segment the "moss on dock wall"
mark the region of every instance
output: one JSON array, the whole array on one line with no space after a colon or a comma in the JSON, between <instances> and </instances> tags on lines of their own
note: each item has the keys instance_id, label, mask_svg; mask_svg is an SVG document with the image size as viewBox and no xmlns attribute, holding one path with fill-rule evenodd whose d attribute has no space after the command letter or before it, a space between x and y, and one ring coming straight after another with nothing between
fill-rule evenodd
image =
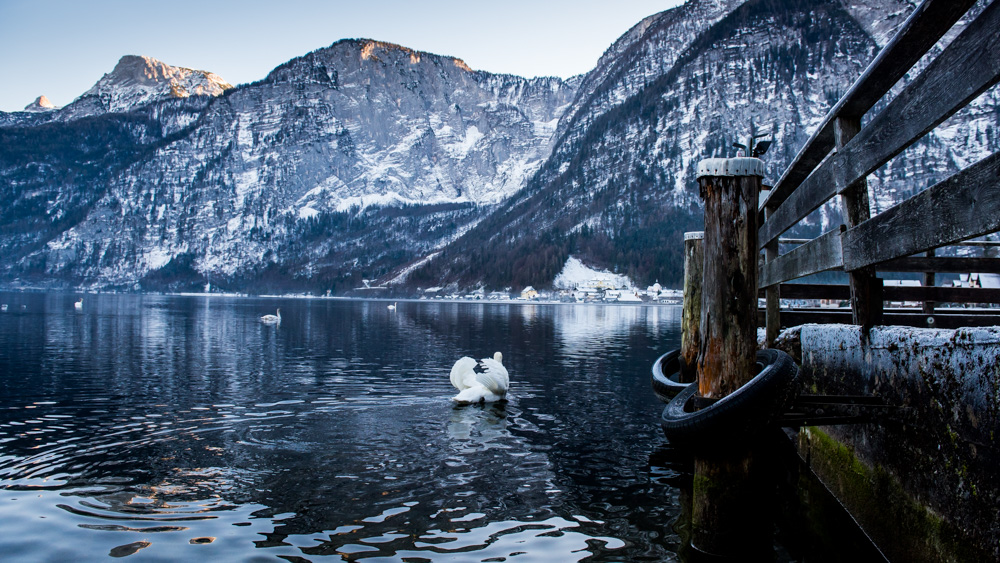
<instances>
[{"instance_id":1,"label":"moss on dock wall","mask_svg":"<svg viewBox=\"0 0 1000 563\"><path fill-rule=\"evenodd\" d=\"M784 333L781 346L799 356L805 392L875 395L904 408L871 424L805 429L799 433L799 453L832 490L892 561L963 561L1000 560L1000 458L996 433L1000 410L1000 328L946 330L878 328L863 336L857 326L805 325Z\"/></svg>"},{"instance_id":2,"label":"moss on dock wall","mask_svg":"<svg viewBox=\"0 0 1000 563\"><path fill-rule=\"evenodd\" d=\"M860 460L851 448L816 428L808 428L799 433L799 450L815 473L834 493L892 561L988 561L994 559L990 551L970 541L966 534L956 526L945 520L909 493L896 477L883 466L869 464Z\"/></svg>"}]
</instances>

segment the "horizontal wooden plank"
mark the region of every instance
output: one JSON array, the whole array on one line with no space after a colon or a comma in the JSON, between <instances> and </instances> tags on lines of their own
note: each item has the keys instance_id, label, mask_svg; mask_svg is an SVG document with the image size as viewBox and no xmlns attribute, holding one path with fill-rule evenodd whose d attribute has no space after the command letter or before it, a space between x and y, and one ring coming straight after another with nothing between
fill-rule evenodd
<instances>
[{"instance_id":1,"label":"horizontal wooden plank","mask_svg":"<svg viewBox=\"0 0 1000 563\"><path fill-rule=\"evenodd\" d=\"M838 117L858 117L864 115L961 17L974 4L976 0L925 0L912 12L896 34L878 54L847 92L829 112L820 126L802 148L764 200L762 207L776 208L795 190L834 147L834 123ZM763 224L764 218L762 213L758 219L758 224Z\"/></svg>"},{"instance_id":2,"label":"horizontal wooden plank","mask_svg":"<svg viewBox=\"0 0 1000 563\"><path fill-rule=\"evenodd\" d=\"M843 256L845 269L851 271L942 246L961 240L1000 230L1000 151L848 231L843 235Z\"/></svg>"},{"instance_id":3,"label":"horizontal wooden plank","mask_svg":"<svg viewBox=\"0 0 1000 563\"><path fill-rule=\"evenodd\" d=\"M889 301L926 301L960 303L1000 303L1000 289L983 288L934 287L912 286L884 286L884 300Z\"/></svg>"},{"instance_id":4,"label":"horizontal wooden plank","mask_svg":"<svg viewBox=\"0 0 1000 563\"><path fill-rule=\"evenodd\" d=\"M759 276L759 287L765 287L817 273L843 267L843 258L841 248L841 236L846 227L842 226L829 232L780 256L774 260L764 264Z\"/></svg>"},{"instance_id":5,"label":"horizontal wooden plank","mask_svg":"<svg viewBox=\"0 0 1000 563\"><path fill-rule=\"evenodd\" d=\"M984 240L970 240L966 241L963 241L951 243L945 246L968 247L1000 247L1000 241ZM802 239L781 237L778 242L781 244L796 245L808 242L813 239Z\"/></svg>"},{"instance_id":6,"label":"horizontal wooden plank","mask_svg":"<svg viewBox=\"0 0 1000 563\"><path fill-rule=\"evenodd\" d=\"M780 299L828 299L845 300L850 298L850 289L848 285L834 284L814 284L784 283L780 285ZM765 291L763 288L759 290L759 298L765 298Z\"/></svg>"},{"instance_id":7,"label":"horizontal wooden plank","mask_svg":"<svg viewBox=\"0 0 1000 563\"><path fill-rule=\"evenodd\" d=\"M930 287L918 286L897 286L887 285L882 289L885 301L932 301L946 303L1000 303L1000 289L986 288L966 288L934 286ZM836 300L848 300L850 296L849 286L836 284L781 284L780 289L781 299ZM765 296L762 289L758 297Z\"/></svg>"},{"instance_id":8,"label":"horizontal wooden plank","mask_svg":"<svg viewBox=\"0 0 1000 563\"><path fill-rule=\"evenodd\" d=\"M877 266L877 271L894 272L973 273L1000 273L1000 258L966 257L907 257L883 262Z\"/></svg>"},{"instance_id":9,"label":"horizontal wooden plank","mask_svg":"<svg viewBox=\"0 0 1000 563\"><path fill-rule=\"evenodd\" d=\"M848 309L816 309L806 310L781 310L781 329L807 324L852 324L852 312ZM933 328L952 329L968 327L1000 326L1000 310L995 314L979 314L963 312L954 312L950 309L938 310L932 315L934 319ZM928 315L921 312L904 313L887 311L883 317L884 325L894 326L929 327ZM758 326L765 326L765 309L758 309Z\"/></svg>"},{"instance_id":10,"label":"horizontal wooden plank","mask_svg":"<svg viewBox=\"0 0 1000 563\"><path fill-rule=\"evenodd\" d=\"M827 159L785 200L763 224L759 231L758 244L762 248L830 199L877 169L1000 80L1000 24L1000 2L993 2L914 80L838 152Z\"/></svg>"}]
</instances>

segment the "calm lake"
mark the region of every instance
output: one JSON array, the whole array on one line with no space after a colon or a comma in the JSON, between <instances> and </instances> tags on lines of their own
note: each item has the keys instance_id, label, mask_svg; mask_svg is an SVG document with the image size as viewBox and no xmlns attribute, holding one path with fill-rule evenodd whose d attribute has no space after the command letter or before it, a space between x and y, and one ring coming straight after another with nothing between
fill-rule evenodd
<instances>
[{"instance_id":1,"label":"calm lake","mask_svg":"<svg viewBox=\"0 0 1000 563\"><path fill-rule=\"evenodd\" d=\"M86 295L81 310L74 308L75 294L0 294L0 322L0 555L10 561L106 560L110 556L152 561L354 560L375 561L672 561L682 542L670 526L680 513L677 484L686 469L658 429L659 403L650 390L649 367L658 355L679 345L680 307L403 302L392 312L383 301L119 295ZM500 405L455 407L449 368L461 356L485 357L501 350L511 381L510 401ZM282 324L268 327L257 319L281 307Z\"/></svg>"}]
</instances>

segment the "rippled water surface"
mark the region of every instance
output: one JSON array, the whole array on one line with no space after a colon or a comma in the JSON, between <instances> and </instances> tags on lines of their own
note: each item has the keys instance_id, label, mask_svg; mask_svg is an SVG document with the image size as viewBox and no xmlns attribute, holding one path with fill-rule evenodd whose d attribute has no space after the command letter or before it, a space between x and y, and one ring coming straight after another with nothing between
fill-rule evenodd
<instances>
[{"instance_id":1,"label":"rippled water surface","mask_svg":"<svg viewBox=\"0 0 1000 563\"><path fill-rule=\"evenodd\" d=\"M679 344L680 308L657 306L535 305L400 302L395 312L379 301L86 295L82 310L75 310L73 294L0 294L8 309L0 315L0 554L13 560L105 560L110 556L147 560L578 561L671 560L680 542L669 525L679 512L669 449L657 426L660 405L649 389L648 367L660 353ZM511 378L510 401L492 406L453 407L449 369L461 355L484 357L501 350ZM281 325L263 326L257 318L281 307Z\"/></svg>"}]
</instances>

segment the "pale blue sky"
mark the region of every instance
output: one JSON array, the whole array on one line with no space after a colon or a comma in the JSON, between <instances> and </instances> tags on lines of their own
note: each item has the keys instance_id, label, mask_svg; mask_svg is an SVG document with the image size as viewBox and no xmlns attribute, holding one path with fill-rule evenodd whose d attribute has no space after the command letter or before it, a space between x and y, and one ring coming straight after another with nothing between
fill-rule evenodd
<instances>
[{"instance_id":1,"label":"pale blue sky","mask_svg":"<svg viewBox=\"0 0 1000 563\"><path fill-rule=\"evenodd\" d=\"M611 43L644 17L683 3L679 0L507 0L481 3L473 0L353 1L286 0L282 2L193 0L149 1L143 0L0 0L0 111L19 111L42 93L59 107L72 101L113 68L119 57L128 54L151 56L171 65L214 71L234 85L262 79L270 69L294 57L346 38L370 38L392 42L423 51L462 58L474 69L527 76L552 75L566 77L588 71Z\"/></svg>"}]
</instances>

